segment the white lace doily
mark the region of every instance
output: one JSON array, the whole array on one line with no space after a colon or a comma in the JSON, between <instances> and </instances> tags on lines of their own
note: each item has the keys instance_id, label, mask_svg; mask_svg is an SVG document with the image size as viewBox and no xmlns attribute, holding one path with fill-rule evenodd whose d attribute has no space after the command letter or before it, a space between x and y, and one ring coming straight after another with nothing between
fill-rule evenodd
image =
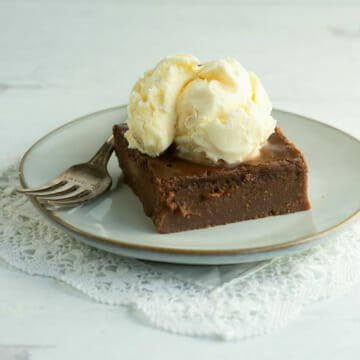
<instances>
[{"instance_id":1,"label":"white lace doily","mask_svg":"<svg viewBox=\"0 0 360 360\"><path fill-rule=\"evenodd\" d=\"M19 186L17 168L13 166L0 176L0 256L12 265L30 274L49 276L64 281L97 301L109 304L132 306L134 315L155 326L175 333L202 336L208 336L234 340L249 336L268 333L286 324L299 313L304 305L341 293L355 283L360 278L360 221L355 222L328 241L302 253L253 264L218 266L186 266L150 263L117 256L92 248L72 238L49 223L35 210L28 199L13 190Z\"/></svg>"}]
</instances>

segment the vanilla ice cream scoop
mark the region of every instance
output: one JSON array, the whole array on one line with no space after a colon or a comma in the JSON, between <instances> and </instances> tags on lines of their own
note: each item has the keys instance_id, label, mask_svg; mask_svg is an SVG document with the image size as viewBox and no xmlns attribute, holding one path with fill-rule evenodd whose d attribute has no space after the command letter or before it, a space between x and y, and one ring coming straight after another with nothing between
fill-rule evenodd
<instances>
[{"instance_id":1,"label":"vanilla ice cream scoop","mask_svg":"<svg viewBox=\"0 0 360 360\"><path fill-rule=\"evenodd\" d=\"M187 83L196 77L199 61L198 59L190 55L178 55L166 57L153 69L145 73L144 77L137 82L131 92L128 107L128 117L127 122L129 129L125 135L128 141L130 148L136 148L142 152L154 157L162 153L172 144L175 134L175 127L177 115L175 111L177 100L180 92Z\"/></svg>"},{"instance_id":2,"label":"vanilla ice cream scoop","mask_svg":"<svg viewBox=\"0 0 360 360\"><path fill-rule=\"evenodd\" d=\"M192 161L206 161L216 162L220 160L230 163L240 162L261 147L274 130L276 122L271 116L272 105L259 79L252 73L247 72L236 60L228 58L199 65L199 61L191 55L176 55L164 59L151 71L136 83L131 93L128 108L128 130L125 135L130 147L152 156L157 156L166 150L171 144L175 142L178 155Z\"/></svg>"},{"instance_id":3,"label":"vanilla ice cream scoop","mask_svg":"<svg viewBox=\"0 0 360 360\"><path fill-rule=\"evenodd\" d=\"M208 159L214 162L222 160L228 163L239 162L262 146L273 132L275 127L275 121L270 115L272 107L267 95L258 78L253 74L247 72L235 59L224 59L218 61L214 61L204 64L199 71L196 78L185 87L179 97L176 109L178 115L175 142L179 156L194 161L200 161Z\"/></svg>"}]
</instances>

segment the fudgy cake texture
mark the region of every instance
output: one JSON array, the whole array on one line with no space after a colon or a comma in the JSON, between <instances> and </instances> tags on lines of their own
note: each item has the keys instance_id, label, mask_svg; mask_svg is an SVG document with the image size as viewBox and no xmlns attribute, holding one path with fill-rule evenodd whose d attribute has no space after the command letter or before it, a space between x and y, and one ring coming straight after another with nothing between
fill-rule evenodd
<instances>
[{"instance_id":1,"label":"fudgy cake texture","mask_svg":"<svg viewBox=\"0 0 360 360\"><path fill-rule=\"evenodd\" d=\"M127 140L124 136L127 129L126 125L115 125L113 131L115 138L115 151L126 182L142 202L145 214L150 217L159 233L168 233L189 230L275 215L285 214L309 209L310 205L307 196L307 166L301 152L282 133L278 127L255 157L233 166L217 166L198 164L177 158L172 147L160 157L153 158L134 149L129 149Z\"/></svg>"}]
</instances>

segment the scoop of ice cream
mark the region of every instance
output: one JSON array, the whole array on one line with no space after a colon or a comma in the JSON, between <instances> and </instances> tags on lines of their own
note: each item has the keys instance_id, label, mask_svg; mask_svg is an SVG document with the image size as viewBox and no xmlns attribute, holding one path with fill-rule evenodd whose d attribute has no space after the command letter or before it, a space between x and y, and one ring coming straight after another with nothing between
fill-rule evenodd
<instances>
[{"instance_id":1,"label":"scoop of ice cream","mask_svg":"<svg viewBox=\"0 0 360 360\"><path fill-rule=\"evenodd\" d=\"M199 60L191 55L177 55L167 57L157 64L155 68L145 73L144 77L137 82L131 92L128 107L128 117L127 122L129 129L125 135L129 143L129 148L135 148L153 157L157 156L166 150L173 142L175 135L175 128L177 115L175 110L178 97L180 92L188 82L195 79L198 69Z\"/></svg>"},{"instance_id":2,"label":"scoop of ice cream","mask_svg":"<svg viewBox=\"0 0 360 360\"><path fill-rule=\"evenodd\" d=\"M220 160L230 163L241 161L261 147L273 132L275 127L275 121L271 116L272 105L259 79L252 73L247 72L236 60L228 58L216 61L211 61L199 67L199 60L190 55L177 55L165 58L152 70L146 73L135 85L130 95L127 124L129 128L125 135L131 148L135 148L144 153L154 157L160 155L174 142L179 156L194 161L209 161L216 162Z\"/></svg>"},{"instance_id":3,"label":"scoop of ice cream","mask_svg":"<svg viewBox=\"0 0 360 360\"><path fill-rule=\"evenodd\" d=\"M275 120L270 115L272 106L266 93L258 78L252 73L248 73L235 59L225 59L206 63L199 70L196 78L183 89L177 101L176 111L178 115L174 142L177 146L178 154L182 157L191 160L200 161L208 159L214 162L221 160L230 163L241 161L248 155L261 147L273 132L276 124Z\"/></svg>"}]
</instances>

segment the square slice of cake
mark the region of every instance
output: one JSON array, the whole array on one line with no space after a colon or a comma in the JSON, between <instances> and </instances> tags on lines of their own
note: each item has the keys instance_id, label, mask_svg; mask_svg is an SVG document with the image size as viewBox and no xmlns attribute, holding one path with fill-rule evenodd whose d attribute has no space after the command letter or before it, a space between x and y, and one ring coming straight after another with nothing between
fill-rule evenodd
<instances>
[{"instance_id":1,"label":"square slice of cake","mask_svg":"<svg viewBox=\"0 0 360 360\"><path fill-rule=\"evenodd\" d=\"M168 149L163 155L155 158L146 155L135 149L129 149L127 140L124 136L127 129L126 125L115 125L113 129L115 140L115 151L126 182L142 202L145 214L150 217L159 233L169 233L201 228L275 215L286 214L309 209L310 205L307 196L307 166L300 150L285 137L277 127L264 146L260 149L258 154L250 159L232 166L214 166L198 164L183 160L175 156L173 148Z\"/></svg>"}]
</instances>

